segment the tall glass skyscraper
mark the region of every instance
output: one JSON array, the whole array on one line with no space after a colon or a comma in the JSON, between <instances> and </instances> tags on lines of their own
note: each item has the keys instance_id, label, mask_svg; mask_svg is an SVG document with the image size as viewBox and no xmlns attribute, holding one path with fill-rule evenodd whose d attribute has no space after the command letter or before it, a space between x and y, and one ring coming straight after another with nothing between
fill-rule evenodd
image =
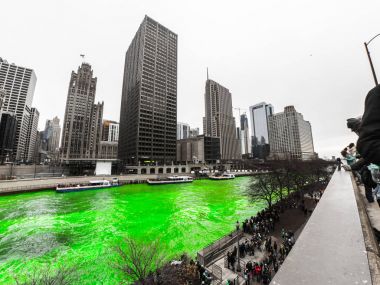
<instances>
[{"instance_id":1,"label":"tall glass skyscraper","mask_svg":"<svg viewBox=\"0 0 380 285\"><path fill-rule=\"evenodd\" d=\"M145 16L126 53L121 103L118 157L124 165L136 165L140 163L170 163L176 160L176 135L177 113L177 35L170 30L149 17Z\"/></svg>"},{"instance_id":2,"label":"tall glass skyscraper","mask_svg":"<svg viewBox=\"0 0 380 285\"><path fill-rule=\"evenodd\" d=\"M269 147L270 149L269 140L268 117L272 115L274 111L272 105L262 102L255 105L249 107L249 111L251 120L251 128L252 138L251 142L252 152L253 158L257 158L264 159L269 155Z\"/></svg>"}]
</instances>

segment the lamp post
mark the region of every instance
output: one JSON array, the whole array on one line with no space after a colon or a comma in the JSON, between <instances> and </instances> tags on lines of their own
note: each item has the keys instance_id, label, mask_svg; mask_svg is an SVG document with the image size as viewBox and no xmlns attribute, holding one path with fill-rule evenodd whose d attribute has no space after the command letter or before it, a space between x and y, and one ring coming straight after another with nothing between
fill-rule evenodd
<instances>
[{"instance_id":1,"label":"lamp post","mask_svg":"<svg viewBox=\"0 0 380 285\"><path fill-rule=\"evenodd\" d=\"M364 42L364 44L369 61L372 73L374 78L375 83L376 87L378 85L378 81L377 78L373 64L368 47L368 46L371 42L373 40L377 37L380 36L380 34L378 34L372 38L367 42Z\"/></svg>"}]
</instances>

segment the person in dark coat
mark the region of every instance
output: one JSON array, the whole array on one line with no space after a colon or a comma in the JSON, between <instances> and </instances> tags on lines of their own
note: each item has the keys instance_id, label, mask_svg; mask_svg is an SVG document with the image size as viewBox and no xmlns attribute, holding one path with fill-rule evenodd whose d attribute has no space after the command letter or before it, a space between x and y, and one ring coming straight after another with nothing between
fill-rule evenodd
<instances>
[{"instance_id":1,"label":"person in dark coat","mask_svg":"<svg viewBox=\"0 0 380 285\"><path fill-rule=\"evenodd\" d=\"M343 164L340 158L338 158L336 159L338 166L338 171L341 171L341 165Z\"/></svg>"},{"instance_id":2,"label":"person in dark coat","mask_svg":"<svg viewBox=\"0 0 380 285\"><path fill-rule=\"evenodd\" d=\"M365 100L365 106L364 113L361 119L361 121L357 119L351 119L347 120L347 126L357 133L359 137L357 143L357 150L361 157L357 162L350 166L342 166L347 170L357 171L360 173L361 179L365 187L365 192L367 200L370 202L374 201L372 193L372 189L377 185L372 181L370 173L367 167L370 163L372 163L380 165L380 89L380 85L379 85L369 91Z\"/></svg>"},{"instance_id":3,"label":"person in dark coat","mask_svg":"<svg viewBox=\"0 0 380 285\"><path fill-rule=\"evenodd\" d=\"M380 165L380 84L371 90L370 90L365 100L365 107L364 112L359 130L359 138L357 142L357 150L367 163L372 163Z\"/></svg>"}]
</instances>

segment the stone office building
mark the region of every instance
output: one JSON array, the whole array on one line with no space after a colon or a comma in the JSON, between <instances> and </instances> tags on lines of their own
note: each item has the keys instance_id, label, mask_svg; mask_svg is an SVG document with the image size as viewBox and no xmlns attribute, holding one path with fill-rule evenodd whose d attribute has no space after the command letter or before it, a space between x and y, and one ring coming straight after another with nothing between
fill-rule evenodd
<instances>
[{"instance_id":1,"label":"stone office building","mask_svg":"<svg viewBox=\"0 0 380 285\"><path fill-rule=\"evenodd\" d=\"M90 64L86 63L82 63L77 72L72 71L69 87L66 104L62 135L61 152L61 160L67 163L82 161L90 161L96 159L101 139L103 111L103 102L94 104L95 98L97 78L93 76L93 71Z\"/></svg>"},{"instance_id":2,"label":"stone office building","mask_svg":"<svg viewBox=\"0 0 380 285\"><path fill-rule=\"evenodd\" d=\"M307 160L316 158L317 156L314 150L312 131L310 122L304 120L303 115L295 110L294 106L288 106L284 108L284 112L274 114L269 117L269 132L270 154L270 159L298 159Z\"/></svg>"},{"instance_id":3,"label":"stone office building","mask_svg":"<svg viewBox=\"0 0 380 285\"><path fill-rule=\"evenodd\" d=\"M220 139L216 137L213 137L202 135L196 137L180 140L177 141L177 162L184 163L215 163L219 162L221 156L220 153Z\"/></svg>"},{"instance_id":4,"label":"stone office building","mask_svg":"<svg viewBox=\"0 0 380 285\"><path fill-rule=\"evenodd\" d=\"M204 130L204 134L207 136L216 137L220 138L220 149L221 159L225 161L241 159L241 150L240 141L237 135L236 122L233 116L232 103L232 96L229 90L213 80L207 79L205 89L205 116L203 120Z\"/></svg>"}]
</instances>

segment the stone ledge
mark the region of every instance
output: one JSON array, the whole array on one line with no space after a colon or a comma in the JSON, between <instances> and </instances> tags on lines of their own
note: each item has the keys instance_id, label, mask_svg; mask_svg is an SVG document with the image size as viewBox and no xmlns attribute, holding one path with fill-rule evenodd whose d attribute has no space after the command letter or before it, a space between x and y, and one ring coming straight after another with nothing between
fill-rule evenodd
<instances>
[{"instance_id":1,"label":"stone ledge","mask_svg":"<svg viewBox=\"0 0 380 285\"><path fill-rule=\"evenodd\" d=\"M293 248L271 283L273 285L297 285L306 284L310 285L325 284L341 285L350 284L372 284L366 248L357 204L355 197L354 189L351 179L350 173L343 171L339 172L336 170L321 199Z\"/></svg>"}]
</instances>

